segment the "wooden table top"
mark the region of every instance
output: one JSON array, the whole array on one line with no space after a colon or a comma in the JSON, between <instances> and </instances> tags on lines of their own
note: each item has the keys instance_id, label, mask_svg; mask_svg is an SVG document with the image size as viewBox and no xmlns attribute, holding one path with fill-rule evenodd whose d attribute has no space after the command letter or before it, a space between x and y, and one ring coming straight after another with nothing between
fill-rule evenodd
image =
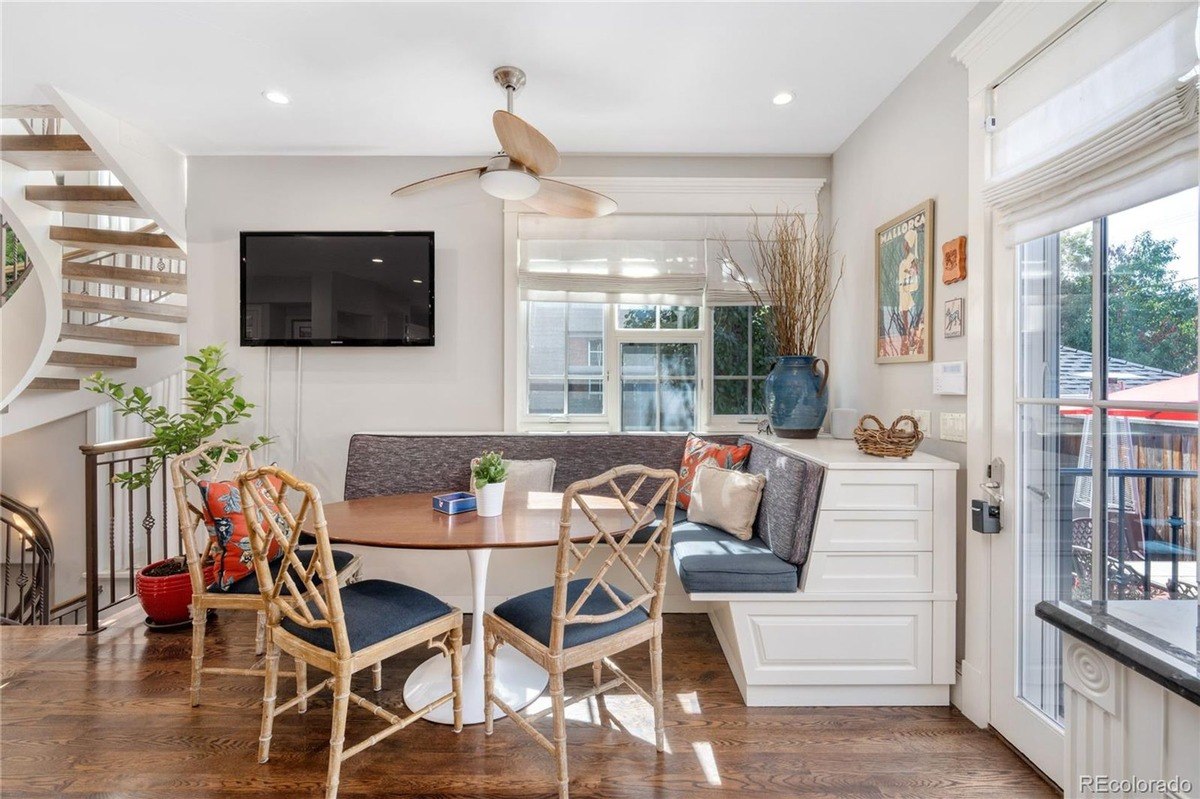
<instances>
[{"instance_id":1,"label":"wooden table top","mask_svg":"<svg viewBox=\"0 0 1200 799\"><path fill-rule=\"evenodd\" d=\"M432 504L433 493L406 494L372 497L325 504L324 509L330 540L335 543L397 548L434 549L478 549L552 546L558 543L562 495L556 491L506 494L503 515L495 517L480 517L473 511L450 515L434 510ZM588 504L605 528L613 532L627 530L631 523L629 515L615 497L588 495ZM576 505L572 514L572 541L587 542L597 531Z\"/></svg>"}]
</instances>

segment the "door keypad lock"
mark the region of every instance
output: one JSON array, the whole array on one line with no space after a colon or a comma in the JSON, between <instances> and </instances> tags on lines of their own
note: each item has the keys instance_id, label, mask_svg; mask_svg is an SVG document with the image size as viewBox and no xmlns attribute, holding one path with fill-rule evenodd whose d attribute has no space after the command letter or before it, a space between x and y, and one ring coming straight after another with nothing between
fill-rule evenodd
<instances>
[{"instance_id":1,"label":"door keypad lock","mask_svg":"<svg viewBox=\"0 0 1200 799\"><path fill-rule=\"evenodd\" d=\"M995 534L1001 532L1000 515L1000 506L984 500L971 500L971 524L974 531L985 534Z\"/></svg>"}]
</instances>

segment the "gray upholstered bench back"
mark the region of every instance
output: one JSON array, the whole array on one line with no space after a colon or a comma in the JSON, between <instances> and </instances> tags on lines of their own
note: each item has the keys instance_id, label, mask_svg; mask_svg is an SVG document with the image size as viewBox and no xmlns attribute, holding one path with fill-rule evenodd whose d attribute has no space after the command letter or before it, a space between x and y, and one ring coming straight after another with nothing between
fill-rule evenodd
<instances>
[{"instance_id":1,"label":"gray upholstered bench back","mask_svg":"<svg viewBox=\"0 0 1200 799\"><path fill-rule=\"evenodd\" d=\"M679 470L686 434L599 434L583 433L559 434L362 434L354 434L350 440L344 496L348 499L390 494L459 490L468 489L470 460L487 451L501 451L506 458L518 460L553 458L557 463L554 489L560 491L576 481L593 477L613 467L633 463L659 468ZM713 440L735 444L738 436L712 436Z\"/></svg>"},{"instance_id":2,"label":"gray upholstered bench back","mask_svg":"<svg viewBox=\"0 0 1200 799\"><path fill-rule=\"evenodd\" d=\"M595 433L547 434L382 434L360 433L350 439L344 498L349 499L404 493L465 490L469 487L469 460L488 450L502 451L506 458L522 460L554 458L557 463L554 488L561 491L577 480L593 477L614 466L636 463L652 467L679 470L686 434ZM768 477L754 530L777 557L800 567L807 558L824 475L822 467L756 438L747 469ZM738 443L740 437L714 435L705 437L723 443Z\"/></svg>"}]
</instances>

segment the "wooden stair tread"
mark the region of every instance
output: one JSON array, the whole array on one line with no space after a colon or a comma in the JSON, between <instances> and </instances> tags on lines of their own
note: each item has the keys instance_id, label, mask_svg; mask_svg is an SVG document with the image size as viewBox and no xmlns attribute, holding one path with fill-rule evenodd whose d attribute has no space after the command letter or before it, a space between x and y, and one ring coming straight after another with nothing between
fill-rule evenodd
<instances>
[{"instance_id":1,"label":"wooden stair tread","mask_svg":"<svg viewBox=\"0 0 1200 799\"><path fill-rule=\"evenodd\" d=\"M50 226L50 238L63 245L85 250L157 256L182 260L186 257L184 253L167 234L95 229L84 227Z\"/></svg>"},{"instance_id":2,"label":"wooden stair tread","mask_svg":"<svg viewBox=\"0 0 1200 799\"><path fill-rule=\"evenodd\" d=\"M101 341L134 346L178 346L180 339L180 334L100 325L62 324L59 340L68 339Z\"/></svg>"},{"instance_id":3,"label":"wooden stair tread","mask_svg":"<svg viewBox=\"0 0 1200 799\"><path fill-rule=\"evenodd\" d=\"M47 363L51 365L71 367L104 368L137 368L137 357L102 353L81 352L62 350L54 350Z\"/></svg>"},{"instance_id":4,"label":"wooden stair tread","mask_svg":"<svg viewBox=\"0 0 1200 799\"><path fill-rule=\"evenodd\" d=\"M0 118L7 119L46 119L61 118L61 114L55 106L46 104L5 104L0 107Z\"/></svg>"},{"instance_id":5,"label":"wooden stair tread","mask_svg":"<svg viewBox=\"0 0 1200 799\"><path fill-rule=\"evenodd\" d=\"M74 391L80 389L81 381L77 378L35 377L26 388L30 390Z\"/></svg>"},{"instance_id":6,"label":"wooden stair tread","mask_svg":"<svg viewBox=\"0 0 1200 799\"><path fill-rule=\"evenodd\" d=\"M73 171L95 171L107 169L102 161L90 148L81 136L73 134L52 135L0 135L0 159L28 170Z\"/></svg>"},{"instance_id":7,"label":"wooden stair tread","mask_svg":"<svg viewBox=\"0 0 1200 799\"><path fill-rule=\"evenodd\" d=\"M139 218L147 218L137 202L123 186L64 185L30 185L25 188L26 199L50 210L73 213L117 216Z\"/></svg>"},{"instance_id":8,"label":"wooden stair tread","mask_svg":"<svg viewBox=\"0 0 1200 799\"><path fill-rule=\"evenodd\" d=\"M119 298L65 292L62 296L64 309L81 310L126 317L171 322L187 322L187 310L186 306L157 302L149 302Z\"/></svg>"},{"instance_id":9,"label":"wooden stair tread","mask_svg":"<svg viewBox=\"0 0 1200 799\"><path fill-rule=\"evenodd\" d=\"M141 269L64 260L62 266L62 277L70 279L150 289L175 293L186 293L187 285L186 274L165 272L149 269Z\"/></svg>"}]
</instances>

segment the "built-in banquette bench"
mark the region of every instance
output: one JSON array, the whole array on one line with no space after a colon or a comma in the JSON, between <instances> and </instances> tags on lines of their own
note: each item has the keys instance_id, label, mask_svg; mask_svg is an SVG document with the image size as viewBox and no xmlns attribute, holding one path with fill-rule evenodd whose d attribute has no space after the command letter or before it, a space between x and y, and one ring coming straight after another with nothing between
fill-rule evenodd
<instances>
[{"instance_id":1,"label":"built-in banquette bench","mask_svg":"<svg viewBox=\"0 0 1200 799\"><path fill-rule=\"evenodd\" d=\"M919 453L906 460L873 458L859 453L851 442L826 438L796 442L771 436L706 436L722 443L750 442L753 446L746 470L767 476L753 537L747 541L687 519L683 510L677 511L671 549L675 569L689 597L707 611L742 694L748 705L945 705L954 679L955 579L955 464ZM677 434L362 434L351 438L345 485L345 499L400 493L467 489L469 460L487 450L503 451L506 458L525 460L552 458L557 462L554 490L628 462L678 470L687 436Z\"/></svg>"}]
</instances>

